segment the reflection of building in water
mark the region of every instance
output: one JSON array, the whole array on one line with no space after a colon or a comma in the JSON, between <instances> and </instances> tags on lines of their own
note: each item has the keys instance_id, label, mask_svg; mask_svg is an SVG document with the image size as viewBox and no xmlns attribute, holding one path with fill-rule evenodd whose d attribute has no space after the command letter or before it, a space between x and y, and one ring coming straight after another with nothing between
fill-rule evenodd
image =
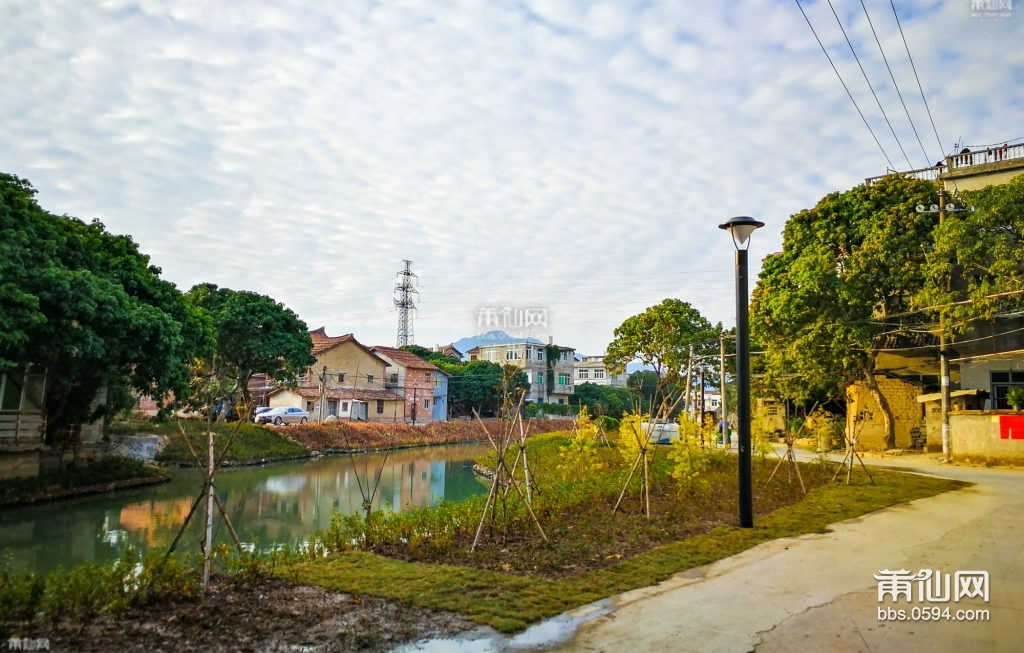
<instances>
[{"instance_id":1,"label":"reflection of building in water","mask_svg":"<svg viewBox=\"0 0 1024 653\"><path fill-rule=\"evenodd\" d=\"M164 542L168 533L180 526L191 507L192 500L186 498L166 501L155 501L128 505L121 509L118 522L122 528L144 538L147 546L152 547L158 546Z\"/></svg>"}]
</instances>

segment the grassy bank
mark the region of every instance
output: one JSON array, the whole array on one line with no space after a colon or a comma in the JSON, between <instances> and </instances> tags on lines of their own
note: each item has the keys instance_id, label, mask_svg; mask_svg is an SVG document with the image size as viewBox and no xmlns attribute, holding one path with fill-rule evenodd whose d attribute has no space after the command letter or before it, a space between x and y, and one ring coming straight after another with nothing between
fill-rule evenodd
<instances>
[{"instance_id":1,"label":"grassy bank","mask_svg":"<svg viewBox=\"0 0 1024 653\"><path fill-rule=\"evenodd\" d=\"M963 483L879 470L874 472L877 485L828 484L812 490L804 500L760 517L752 530L723 525L704 534L661 546L612 565L558 578L519 575L471 567L406 561L362 551L343 552L324 560L300 564L283 573L298 581L340 591L369 594L403 601L417 606L456 611L504 632L516 631L542 619L621 592L655 584L676 573L725 558L772 539L824 532L829 524L869 513L892 505L964 487Z\"/></svg>"},{"instance_id":2,"label":"grassy bank","mask_svg":"<svg viewBox=\"0 0 1024 653\"><path fill-rule=\"evenodd\" d=\"M483 426L475 420L461 420L429 422L421 425L342 421L332 424L311 424L283 427L278 427L290 437L311 449L321 451L371 450L392 447L405 447L485 441L488 437L485 428L494 436L500 429L500 419L483 419ZM530 435L544 434L571 428L572 420L534 420L526 422Z\"/></svg>"},{"instance_id":3,"label":"grassy bank","mask_svg":"<svg viewBox=\"0 0 1024 653\"><path fill-rule=\"evenodd\" d=\"M0 506L35 502L66 495L75 495L70 490L90 488L129 481L163 478L164 470L135 460L121 457L110 457L88 463L68 467L58 472L46 472L36 477L13 479L0 481Z\"/></svg>"},{"instance_id":4,"label":"grassy bank","mask_svg":"<svg viewBox=\"0 0 1024 653\"><path fill-rule=\"evenodd\" d=\"M283 432L251 424L241 424L239 432L227 453L227 461L241 464L294 458L307 455L311 452L304 446L288 438ZM158 461L170 464L193 464L194 460L176 422L159 423L143 422L117 422L107 426L106 433L113 435L121 435L147 433L163 436L166 440L165 446L157 456ZM193 447L201 456L206 449L207 423L196 420L184 420L180 423ZM217 452L219 456L237 424L216 424L212 425Z\"/></svg>"}]
</instances>

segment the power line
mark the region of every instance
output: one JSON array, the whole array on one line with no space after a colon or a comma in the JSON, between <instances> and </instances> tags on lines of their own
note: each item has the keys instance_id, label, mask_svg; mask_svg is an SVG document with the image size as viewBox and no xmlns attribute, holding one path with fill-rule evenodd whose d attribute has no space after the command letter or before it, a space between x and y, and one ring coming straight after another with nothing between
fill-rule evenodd
<instances>
[{"instance_id":1,"label":"power line","mask_svg":"<svg viewBox=\"0 0 1024 653\"><path fill-rule=\"evenodd\" d=\"M905 112L925 159L925 167L931 166L931 160L924 147L898 86L886 56L879 38L876 32L865 4L863 0L859 0L862 7L881 55Z\"/></svg>"},{"instance_id":2,"label":"power line","mask_svg":"<svg viewBox=\"0 0 1024 653\"><path fill-rule=\"evenodd\" d=\"M898 137L895 132L867 75L839 17L835 10L831 0L827 0L830 8L858 65L871 92L882 114L884 119L896 141L909 167L913 167Z\"/></svg>"},{"instance_id":3,"label":"power line","mask_svg":"<svg viewBox=\"0 0 1024 653\"><path fill-rule=\"evenodd\" d=\"M895 168L867 120L855 100L846 84L812 25L799 0L795 1L811 31L836 74L843 87L865 125L868 129L891 169Z\"/></svg>"},{"instance_id":4,"label":"power line","mask_svg":"<svg viewBox=\"0 0 1024 653\"><path fill-rule=\"evenodd\" d=\"M912 58L897 12L895 8L893 0L889 0L895 18L913 71L918 85L922 100L925 106L935 136L940 149L940 155L944 155L945 151L942 144L925 96L922 85Z\"/></svg>"}]
</instances>

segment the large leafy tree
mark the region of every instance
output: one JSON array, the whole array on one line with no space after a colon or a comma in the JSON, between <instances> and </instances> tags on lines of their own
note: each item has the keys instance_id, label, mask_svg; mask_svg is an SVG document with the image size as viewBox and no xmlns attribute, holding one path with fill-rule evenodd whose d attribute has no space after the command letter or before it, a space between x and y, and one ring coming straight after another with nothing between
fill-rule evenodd
<instances>
[{"instance_id":1,"label":"large leafy tree","mask_svg":"<svg viewBox=\"0 0 1024 653\"><path fill-rule=\"evenodd\" d=\"M889 447L896 446L892 412L875 379L875 365L880 349L886 346L886 336L900 332L902 321L896 316L909 308L909 299L924 286L924 260L937 219L934 214L917 213L914 206L936 202L937 187L934 183L892 175L870 186L863 185L824 197L815 207L792 215L785 226L782 252L765 259L751 305L751 332L767 352L762 361L766 384L784 398L803 399L812 392L833 395L855 381L863 381L882 410Z\"/></svg>"},{"instance_id":2,"label":"large leafy tree","mask_svg":"<svg viewBox=\"0 0 1024 653\"><path fill-rule=\"evenodd\" d=\"M966 331L978 319L988 319L1000 312L1019 311L1024 299L1024 257L1024 175L1020 175L1007 183L963 194L960 203L970 210L950 212L944 222L935 230L934 247L926 258L926 282L916 299L917 306L943 308L928 311L934 315L943 314L948 331L955 333Z\"/></svg>"},{"instance_id":3,"label":"large leafy tree","mask_svg":"<svg viewBox=\"0 0 1024 653\"><path fill-rule=\"evenodd\" d=\"M604 361L611 373L623 373L628 363L638 360L657 374L656 400L652 404L652 410L659 410L670 403L671 395L667 390L672 387L683 388L685 371L691 361L690 350L693 344L695 355L706 355L717 351L717 339L721 327L714 326L688 303L677 299L666 299L661 303L625 320L614 332L614 339L608 346Z\"/></svg>"},{"instance_id":4,"label":"large leafy tree","mask_svg":"<svg viewBox=\"0 0 1024 653\"><path fill-rule=\"evenodd\" d=\"M603 415L619 419L632 410L640 396L629 387L618 387L599 385L592 383L584 383L574 386L574 396L570 399L570 404L586 407L591 415Z\"/></svg>"},{"instance_id":5,"label":"large leafy tree","mask_svg":"<svg viewBox=\"0 0 1024 653\"><path fill-rule=\"evenodd\" d=\"M227 394L240 393L244 405L248 406L252 402L247 383L254 374L265 374L282 383L294 383L298 377L317 361L312 354L312 342L306 325L294 312L267 296L248 291L237 291L210 284L199 284L188 292L189 300L211 316L217 334L215 356L208 367L213 373L232 382Z\"/></svg>"},{"instance_id":6,"label":"large leafy tree","mask_svg":"<svg viewBox=\"0 0 1024 653\"><path fill-rule=\"evenodd\" d=\"M191 361L208 353L213 338L210 323L172 284L160 278L160 272L130 237L110 234L98 220L89 223L67 216L56 216L39 207L29 181L0 172L0 370L14 372L29 362L47 368L46 406L50 441L67 425L90 422L129 406L135 392L161 399L188 394ZM107 401L100 401L102 389L106 389Z\"/></svg>"}]
</instances>

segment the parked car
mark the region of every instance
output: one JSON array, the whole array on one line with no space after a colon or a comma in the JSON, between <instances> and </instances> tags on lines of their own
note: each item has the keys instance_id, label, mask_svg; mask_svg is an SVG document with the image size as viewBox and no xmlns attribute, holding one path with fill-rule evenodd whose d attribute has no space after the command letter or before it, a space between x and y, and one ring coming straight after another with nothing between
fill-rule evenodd
<instances>
[{"instance_id":1,"label":"parked car","mask_svg":"<svg viewBox=\"0 0 1024 653\"><path fill-rule=\"evenodd\" d=\"M250 420L258 423L258 417L262 414L266 412L271 410L271 407L256 407Z\"/></svg>"},{"instance_id":2,"label":"parked car","mask_svg":"<svg viewBox=\"0 0 1024 653\"><path fill-rule=\"evenodd\" d=\"M307 423L309 417L309 413L301 408L289 407L275 407L256 416L257 423L264 424L271 423L275 425L290 424L303 424Z\"/></svg>"}]
</instances>

